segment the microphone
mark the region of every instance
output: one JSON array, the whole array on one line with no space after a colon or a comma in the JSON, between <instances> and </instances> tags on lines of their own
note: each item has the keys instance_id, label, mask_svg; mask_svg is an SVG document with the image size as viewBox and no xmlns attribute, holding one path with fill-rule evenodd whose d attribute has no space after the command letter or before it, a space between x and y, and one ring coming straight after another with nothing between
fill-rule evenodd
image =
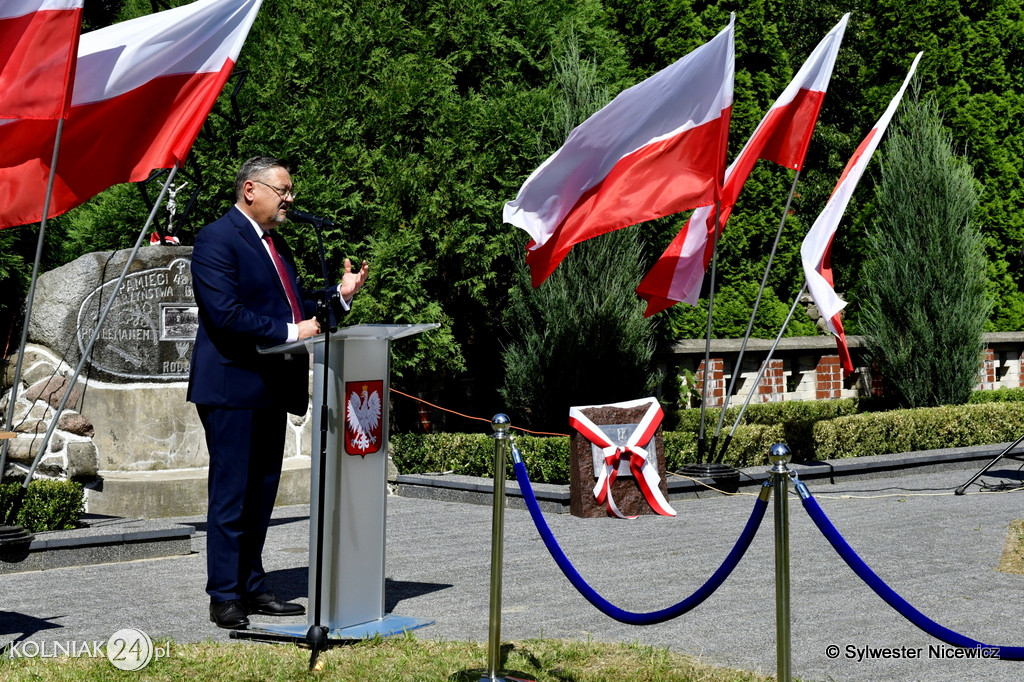
<instances>
[{"instance_id":1,"label":"microphone","mask_svg":"<svg viewBox=\"0 0 1024 682\"><path fill-rule=\"evenodd\" d=\"M291 221L299 223L305 223L328 227L337 227L338 224L328 219L317 216L295 209L289 209L286 214Z\"/></svg>"}]
</instances>

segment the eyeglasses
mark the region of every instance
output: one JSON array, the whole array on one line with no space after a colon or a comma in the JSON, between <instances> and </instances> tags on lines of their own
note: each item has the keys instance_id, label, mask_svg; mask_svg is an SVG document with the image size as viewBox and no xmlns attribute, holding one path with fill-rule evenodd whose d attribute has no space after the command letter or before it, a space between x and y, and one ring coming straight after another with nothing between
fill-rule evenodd
<instances>
[{"instance_id":1,"label":"eyeglasses","mask_svg":"<svg viewBox=\"0 0 1024 682\"><path fill-rule=\"evenodd\" d=\"M296 196L294 187L284 188L280 188L258 180L252 180L253 182L261 184L273 190L283 200L290 196L293 201Z\"/></svg>"}]
</instances>

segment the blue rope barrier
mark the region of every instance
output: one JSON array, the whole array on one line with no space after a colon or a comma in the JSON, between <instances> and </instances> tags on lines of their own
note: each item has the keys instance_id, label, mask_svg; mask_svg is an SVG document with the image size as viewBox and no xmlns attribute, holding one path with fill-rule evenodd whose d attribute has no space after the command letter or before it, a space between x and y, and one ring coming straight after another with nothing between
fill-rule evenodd
<instances>
[{"instance_id":1,"label":"blue rope barrier","mask_svg":"<svg viewBox=\"0 0 1024 682\"><path fill-rule=\"evenodd\" d=\"M798 481L797 486L804 507L817 527L851 568L874 592L899 613L916 626L928 634L948 644L961 648L995 650L999 658L1007 660L1024 660L1024 647L1012 647L987 645L951 630L933 621L910 604L879 578L867 564L861 559L832 524L814 498L802 483Z\"/></svg>"},{"instance_id":2,"label":"blue rope barrier","mask_svg":"<svg viewBox=\"0 0 1024 682\"><path fill-rule=\"evenodd\" d=\"M632 625L648 625L661 623L686 613L702 603L726 580L747 550L764 516L767 505L769 483L765 484L763 492L755 504L754 509L734 547L721 565L708 581L688 598L674 605L658 611L643 613L629 612L615 606L599 595L579 574L559 546L544 518L538 504L523 462L517 449L513 445L514 470L528 509L543 540L554 560L573 586L594 606L604 614L620 622Z\"/></svg>"}]
</instances>

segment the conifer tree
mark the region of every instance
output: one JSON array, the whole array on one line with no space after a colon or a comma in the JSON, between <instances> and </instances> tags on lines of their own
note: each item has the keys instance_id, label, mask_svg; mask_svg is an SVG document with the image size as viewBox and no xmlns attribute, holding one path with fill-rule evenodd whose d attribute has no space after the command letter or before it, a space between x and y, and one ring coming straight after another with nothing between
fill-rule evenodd
<instances>
[{"instance_id":1,"label":"conifer tree","mask_svg":"<svg viewBox=\"0 0 1024 682\"><path fill-rule=\"evenodd\" d=\"M903 407L915 407L966 403L977 380L983 333L991 305L986 293L986 262L982 235L971 219L979 203L979 188L970 165L955 155L950 134L944 127L938 106L933 98L921 99L915 90L904 100L900 115L884 145L881 178L875 199L877 214L866 236L867 251L863 271L862 323L871 355L884 378L887 394Z\"/></svg>"}]
</instances>

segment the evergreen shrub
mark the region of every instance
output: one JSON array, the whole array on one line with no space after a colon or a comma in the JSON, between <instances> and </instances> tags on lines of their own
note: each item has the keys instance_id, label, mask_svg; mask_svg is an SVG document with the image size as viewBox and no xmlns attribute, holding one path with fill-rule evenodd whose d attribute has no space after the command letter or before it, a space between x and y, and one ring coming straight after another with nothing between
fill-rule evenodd
<instances>
[{"instance_id":1,"label":"evergreen shrub","mask_svg":"<svg viewBox=\"0 0 1024 682\"><path fill-rule=\"evenodd\" d=\"M58 530L70 530L78 527L84 508L84 489L80 483L64 480L37 479L30 482L18 515L14 522L32 532L40 532ZM0 509L5 515L12 505L24 480L13 477L6 477L0 484Z\"/></svg>"},{"instance_id":2,"label":"evergreen shrub","mask_svg":"<svg viewBox=\"0 0 1024 682\"><path fill-rule=\"evenodd\" d=\"M880 182L876 194L876 217L866 239L866 258L862 273L862 329L871 358L885 379L887 392L900 407L914 408L967 403L976 383L979 356L984 346L982 335L992 307L987 290L985 240L975 216L981 193L970 164L956 155L951 132L945 127L935 97L921 98L915 86L904 102L884 147Z\"/></svg>"}]
</instances>

